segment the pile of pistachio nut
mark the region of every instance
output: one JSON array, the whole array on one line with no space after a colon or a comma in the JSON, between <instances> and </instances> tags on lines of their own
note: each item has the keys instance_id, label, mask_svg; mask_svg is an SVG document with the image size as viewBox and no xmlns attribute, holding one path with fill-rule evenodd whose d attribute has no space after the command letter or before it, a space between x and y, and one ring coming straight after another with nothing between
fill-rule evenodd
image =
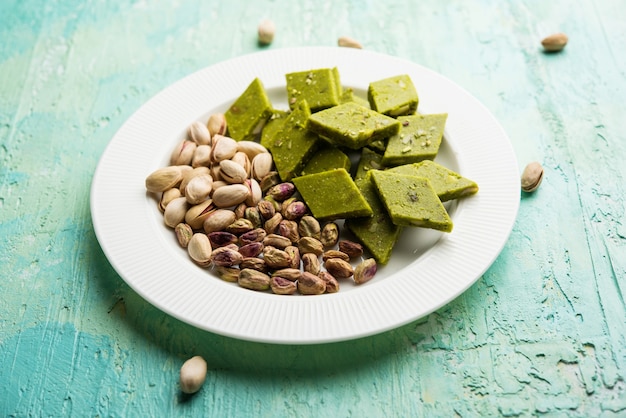
<instances>
[{"instance_id":1,"label":"pile of pistachio nut","mask_svg":"<svg viewBox=\"0 0 626 418\"><path fill-rule=\"evenodd\" d=\"M199 266L212 269L223 280L237 283L244 288L284 295L297 293L311 295L338 292L340 280L350 279L357 284L365 283L373 278L378 267L374 258L364 258L363 245L340 237L339 225L334 221L320 223L309 211L305 203L299 199L295 186L290 182L282 182L275 170L271 153L256 141L237 141L227 136L227 125L223 114L217 113L210 116L206 124L196 121L188 127L186 137L174 149L170 158L170 165L156 170L145 178L146 190L155 195L166 226L174 230L179 244L188 251L189 257Z\"/></svg>"}]
</instances>

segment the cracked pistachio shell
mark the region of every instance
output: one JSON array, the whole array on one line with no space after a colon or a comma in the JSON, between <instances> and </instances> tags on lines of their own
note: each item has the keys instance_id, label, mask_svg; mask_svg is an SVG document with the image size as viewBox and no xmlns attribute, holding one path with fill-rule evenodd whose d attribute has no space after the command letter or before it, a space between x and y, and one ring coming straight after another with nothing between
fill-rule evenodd
<instances>
[{"instance_id":1,"label":"cracked pistachio shell","mask_svg":"<svg viewBox=\"0 0 626 418\"><path fill-rule=\"evenodd\" d=\"M227 128L227 124L225 116L223 113L215 113L210 116L207 123L207 127L212 137L216 135L225 135Z\"/></svg>"},{"instance_id":2,"label":"cracked pistachio shell","mask_svg":"<svg viewBox=\"0 0 626 418\"><path fill-rule=\"evenodd\" d=\"M251 176L260 182L263 178L269 174L272 169L274 162L272 155L268 152L264 152L256 155L252 160Z\"/></svg>"},{"instance_id":3,"label":"cracked pistachio shell","mask_svg":"<svg viewBox=\"0 0 626 418\"><path fill-rule=\"evenodd\" d=\"M218 163L223 160L228 160L232 158L237 151L237 141L229 137L221 135L214 135L213 140L211 154L211 161L214 163Z\"/></svg>"},{"instance_id":4,"label":"cracked pistachio shell","mask_svg":"<svg viewBox=\"0 0 626 418\"><path fill-rule=\"evenodd\" d=\"M208 234L212 232L221 231L234 222L236 218L234 212L230 210L226 209L217 209L209 214L204 221L203 226L204 231Z\"/></svg>"},{"instance_id":5,"label":"cracked pistachio shell","mask_svg":"<svg viewBox=\"0 0 626 418\"><path fill-rule=\"evenodd\" d=\"M199 121L195 121L190 124L187 130L187 138L192 141L199 145L211 145L211 135L207 126Z\"/></svg>"},{"instance_id":6,"label":"cracked pistachio shell","mask_svg":"<svg viewBox=\"0 0 626 418\"><path fill-rule=\"evenodd\" d=\"M245 169L241 165L234 161L230 160L221 160L219 164L221 178L228 183L235 184L240 184L244 182L247 178L247 173Z\"/></svg>"},{"instance_id":7,"label":"cracked pistachio shell","mask_svg":"<svg viewBox=\"0 0 626 418\"><path fill-rule=\"evenodd\" d=\"M197 145L195 142L185 139L178 144L174 149L171 155L170 160L171 165L190 165Z\"/></svg>"},{"instance_id":8,"label":"cracked pistachio shell","mask_svg":"<svg viewBox=\"0 0 626 418\"><path fill-rule=\"evenodd\" d=\"M184 196L186 186L194 177L204 175L210 175L210 171L208 167L199 167L193 168L189 167L189 169L184 173L183 178L180 184L179 189Z\"/></svg>"},{"instance_id":9,"label":"cracked pistachio shell","mask_svg":"<svg viewBox=\"0 0 626 418\"><path fill-rule=\"evenodd\" d=\"M211 262L212 247L208 237L203 233L195 233L190 239L187 247L188 253L194 262L200 266L204 267L208 266Z\"/></svg>"},{"instance_id":10,"label":"cracked pistachio shell","mask_svg":"<svg viewBox=\"0 0 626 418\"><path fill-rule=\"evenodd\" d=\"M177 186L183 179L184 173L180 166L174 165L157 169L145 178L145 186L147 191L154 193L163 192Z\"/></svg>"},{"instance_id":11,"label":"cracked pistachio shell","mask_svg":"<svg viewBox=\"0 0 626 418\"><path fill-rule=\"evenodd\" d=\"M164 212L165 208L172 200L182 196L180 189L176 188L172 188L163 192L159 201L159 205L158 205L160 212Z\"/></svg>"},{"instance_id":12,"label":"cracked pistachio shell","mask_svg":"<svg viewBox=\"0 0 626 418\"><path fill-rule=\"evenodd\" d=\"M245 170L247 178L248 177L250 176L251 168L251 162L249 157L244 153L240 151L239 151L235 153L235 155L230 160L240 165Z\"/></svg>"},{"instance_id":13,"label":"cracked pistachio shell","mask_svg":"<svg viewBox=\"0 0 626 418\"><path fill-rule=\"evenodd\" d=\"M163 216L165 224L169 227L174 228L180 223L184 221L189 205L185 197L179 197L169 202L164 211L164 216Z\"/></svg>"},{"instance_id":14,"label":"cracked pistachio shell","mask_svg":"<svg viewBox=\"0 0 626 418\"><path fill-rule=\"evenodd\" d=\"M208 166L210 165L210 161L211 145L198 145L195 150L192 159L191 165L195 168L195 167Z\"/></svg>"},{"instance_id":15,"label":"cracked pistachio shell","mask_svg":"<svg viewBox=\"0 0 626 418\"><path fill-rule=\"evenodd\" d=\"M198 230L203 228L203 224L206 219L212 212L216 210L214 203L210 199L198 204L193 206L188 209L185 215L185 222L191 226L194 230Z\"/></svg>"},{"instance_id":16,"label":"cracked pistachio shell","mask_svg":"<svg viewBox=\"0 0 626 418\"><path fill-rule=\"evenodd\" d=\"M211 176L207 174L195 176L188 182L185 188L185 196L187 200L190 204L198 204L208 199L211 193L212 189L212 185L213 181Z\"/></svg>"},{"instance_id":17,"label":"cracked pistachio shell","mask_svg":"<svg viewBox=\"0 0 626 418\"><path fill-rule=\"evenodd\" d=\"M225 208L237 205L245 201L248 197L250 190L245 184L229 184L219 188L213 192L212 197L213 201L217 207Z\"/></svg>"},{"instance_id":18,"label":"cracked pistachio shell","mask_svg":"<svg viewBox=\"0 0 626 418\"><path fill-rule=\"evenodd\" d=\"M262 195L262 191L258 182L254 179L247 179L244 183L249 189L249 194L245 201L248 206L257 206L261 200L263 196Z\"/></svg>"},{"instance_id":19,"label":"cracked pistachio shell","mask_svg":"<svg viewBox=\"0 0 626 418\"><path fill-rule=\"evenodd\" d=\"M269 154L268 150L264 146L257 142L245 140L237 142L239 152L242 152L247 155L251 162L257 155L262 154Z\"/></svg>"}]
</instances>

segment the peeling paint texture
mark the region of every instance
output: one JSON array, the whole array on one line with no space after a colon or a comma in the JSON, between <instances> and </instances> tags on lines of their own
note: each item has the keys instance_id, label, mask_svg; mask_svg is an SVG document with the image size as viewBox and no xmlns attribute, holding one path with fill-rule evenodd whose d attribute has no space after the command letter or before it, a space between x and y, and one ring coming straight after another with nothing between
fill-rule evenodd
<instances>
[{"instance_id":1,"label":"peeling paint texture","mask_svg":"<svg viewBox=\"0 0 626 418\"><path fill-rule=\"evenodd\" d=\"M626 188L624 102L626 92L626 9L622 0L420 1L208 1L3 0L0 4L0 370L0 417L48 416L391 417L469 417L626 417ZM545 166L545 177L537 192L522 197L518 220L503 252L478 281L460 297L431 315L392 331L360 340L316 346L280 346L240 341L200 331L160 312L131 290L114 271L96 242L89 211L89 185L100 156L117 129L148 99L173 82L208 65L261 49L256 42L257 24L270 17L278 27L272 48L317 45L335 46L339 36L352 36L368 49L406 58L436 71L457 82L485 104L509 134L520 165L536 160ZM203 388L193 396L181 395L177 374L184 360L198 353L208 361L209 373ZM549 34L563 31L570 41L562 53L544 54L539 41Z\"/></svg>"}]
</instances>

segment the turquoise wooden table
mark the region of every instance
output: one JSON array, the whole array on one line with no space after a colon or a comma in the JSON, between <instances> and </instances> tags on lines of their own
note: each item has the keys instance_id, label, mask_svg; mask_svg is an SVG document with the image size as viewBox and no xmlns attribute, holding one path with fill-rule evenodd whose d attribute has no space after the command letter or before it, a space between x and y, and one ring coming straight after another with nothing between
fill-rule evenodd
<instances>
[{"instance_id":1,"label":"turquoise wooden table","mask_svg":"<svg viewBox=\"0 0 626 418\"><path fill-rule=\"evenodd\" d=\"M0 416L248 416L271 417L483 416L626 417L626 227L624 223L626 138L623 115L626 92L626 8L622 0L540 1L307 1L149 2L145 1L7 0L0 3L0 279ZM108 262L95 236L89 206L90 182L104 149L121 125L153 95L177 80L208 65L262 49L257 43L257 24L266 17L276 22L276 36L268 49L305 46L335 46L340 35L352 36L366 49L407 59L439 72L468 90L495 115L511 139L521 171L529 161L539 161L546 168L543 182L537 192L522 195L517 219L504 250L479 280L462 295L429 316L376 336L328 344L280 345L243 341L202 331L165 314L132 291ZM208 363L207 381L195 396L182 395L177 381L181 364L193 355L202 355ZM554 32L566 32L570 41L562 53L543 53L540 39Z\"/></svg>"}]
</instances>

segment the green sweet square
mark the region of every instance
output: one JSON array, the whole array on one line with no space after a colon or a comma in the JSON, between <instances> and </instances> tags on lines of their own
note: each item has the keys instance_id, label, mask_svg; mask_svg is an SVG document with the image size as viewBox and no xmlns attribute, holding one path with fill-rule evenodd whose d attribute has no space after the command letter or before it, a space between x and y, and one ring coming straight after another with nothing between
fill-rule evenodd
<instances>
[{"instance_id":1,"label":"green sweet square","mask_svg":"<svg viewBox=\"0 0 626 418\"><path fill-rule=\"evenodd\" d=\"M400 131L395 135L389 138L383 157L382 163L387 166L393 166L417 162L428 159L431 160L435 158L439 151L447 118L447 113L441 114L422 114L406 116L402 116L397 118L401 125Z\"/></svg>"},{"instance_id":2,"label":"green sweet square","mask_svg":"<svg viewBox=\"0 0 626 418\"><path fill-rule=\"evenodd\" d=\"M445 232L451 232L453 227L452 221L445 208L432 187L429 180L425 178L395 173L387 171L371 170L371 175L378 194L394 224L400 226L413 226L433 229Z\"/></svg>"},{"instance_id":3,"label":"green sweet square","mask_svg":"<svg viewBox=\"0 0 626 418\"><path fill-rule=\"evenodd\" d=\"M384 114L395 117L397 116L414 114L418 106L419 98L414 85L411 79L407 74L387 78L370 83L368 90L368 100L372 109Z\"/></svg>"},{"instance_id":4,"label":"green sweet square","mask_svg":"<svg viewBox=\"0 0 626 418\"><path fill-rule=\"evenodd\" d=\"M373 211L362 195L347 171L342 168L298 177L292 180L301 196L315 218L322 220L369 216L373 216Z\"/></svg>"},{"instance_id":5,"label":"green sweet square","mask_svg":"<svg viewBox=\"0 0 626 418\"><path fill-rule=\"evenodd\" d=\"M296 103L302 100L307 100L312 113L340 104L341 95L341 87L337 68L323 68L306 71L294 72L286 74L286 85L289 107L294 110Z\"/></svg>"}]
</instances>

